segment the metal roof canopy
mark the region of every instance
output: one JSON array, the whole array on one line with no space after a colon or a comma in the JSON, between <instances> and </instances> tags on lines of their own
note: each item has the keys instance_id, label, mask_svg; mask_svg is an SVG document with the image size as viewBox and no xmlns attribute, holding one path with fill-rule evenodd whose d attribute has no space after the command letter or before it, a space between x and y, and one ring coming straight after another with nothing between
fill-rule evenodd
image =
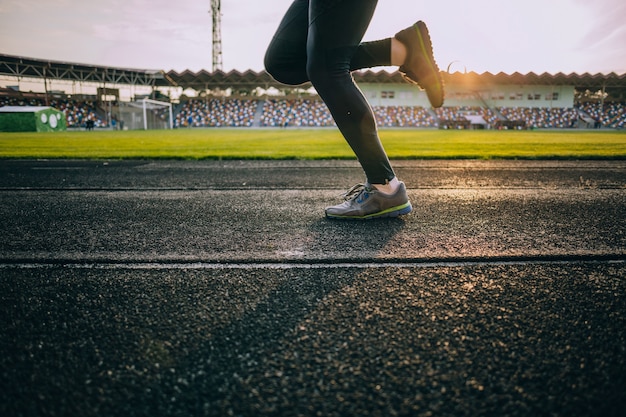
<instances>
[{"instance_id":1,"label":"metal roof canopy","mask_svg":"<svg viewBox=\"0 0 626 417\"><path fill-rule=\"evenodd\" d=\"M84 82L103 84L124 84L140 86L171 86L171 83L167 81L164 71L154 70L122 69L118 68L44 60L5 55L0 55L0 75L18 77L36 78Z\"/></svg>"},{"instance_id":2,"label":"metal roof canopy","mask_svg":"<svg viewBox=\"0 0 626 417\"><path fill-rule=\"evenodd\" d=\"M474 72L464 73L457 72L453 73L442 72L444 83L476 86L485 85L572 85L579 88L609 88L626 89L626 74L620 75L613 73L607 75L601 74L567 74L559 73L554 75L546 73L540 74L531 73L525 74L518 73L510 74L501 73L493 74L487 72L480 74ZM220 89L237 88L275 87L279 89L287 87L273 80L266 71L256 72L249 70L243 73L235 70L228 72L218 71L211 73L204 70L195 73L187 70L181 73L173 71L168 72L167 76L179 86L196 90L220 88ZM365 70L367 71L354 71L353 77L357 83L367 83L390 84L405 83L404 79L398 71L393 72ZM307 83L302 86L307 89L311 84Z\"/></svg>"},{"instance_id":3,"label":"metal roof canopy","mask_svg":"<svg viewBox=\"0 0 626 417\"><path fill-rule=\"evenodd\" d=\"M276 81L265 71L256 72L251 70L241 72L234 70L227 72L221 71L209 72L205 70L194 72L187 70L180 73L173 71L128 69L53 61L4 55L0 55L0 75L16 77L24 77L108 84L115 84L157 87L177 87L196 90L217 89L224 90L230 88L251 90L258 87L283 89L288 87ZM466 85L476 87L492 85L572 85L580 89L616 91L622 94L626 91L626 74L566 74L562 73L552 74L518 73L508 74L504 73L492 74L488 72L480 74L474 72L464 73L459 72L451 73L442 72L444 83ZM360 83L396 84L405 82L399 72L394 72L365 70L353 72L353 78ZM311 87L309 82L301 87L306 88Z\"/></svg>"}]
</instances>

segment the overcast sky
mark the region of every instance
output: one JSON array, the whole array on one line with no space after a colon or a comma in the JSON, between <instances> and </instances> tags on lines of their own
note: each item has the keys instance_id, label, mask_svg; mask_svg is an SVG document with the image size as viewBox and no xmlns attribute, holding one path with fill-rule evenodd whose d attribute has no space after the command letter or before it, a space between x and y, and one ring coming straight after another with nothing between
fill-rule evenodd
<instances>
[{"instance_id":1,"label":"overcast sky","mask_svg":"<svg viewBox=\"0 0 626 417\"><path fill-rule=\"evenodd\" d=\"M451 0L444 1L396 0L380 0L365 41L388 37L419 19L424 20L429 26L439 67L444 70L450 66L450 71L503 72L626 73L626 2L622 0ZM140 69L187 70L211 70L211 31L210 0L0 0L0 53L51 60ZM263 52L291 0L222 0L223 70L263 70Z\"/></svg>"}]
</instances>

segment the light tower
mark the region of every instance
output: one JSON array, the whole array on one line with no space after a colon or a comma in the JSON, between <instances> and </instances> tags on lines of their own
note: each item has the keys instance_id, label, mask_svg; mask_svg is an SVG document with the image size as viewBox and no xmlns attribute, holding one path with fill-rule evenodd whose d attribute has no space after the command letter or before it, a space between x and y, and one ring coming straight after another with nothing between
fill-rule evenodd
<instances>
[{"instance_id":1,"label":"light tower","mask_svg":"<svg viewBox=\"0 0 626 417\"><path fill-rule=\"evenodd\" d=\"M211 9L209 13L212 14L212 71L222 70L222 51L221 28L221 0L211 0Z\"/></svg>"}]
</instances>

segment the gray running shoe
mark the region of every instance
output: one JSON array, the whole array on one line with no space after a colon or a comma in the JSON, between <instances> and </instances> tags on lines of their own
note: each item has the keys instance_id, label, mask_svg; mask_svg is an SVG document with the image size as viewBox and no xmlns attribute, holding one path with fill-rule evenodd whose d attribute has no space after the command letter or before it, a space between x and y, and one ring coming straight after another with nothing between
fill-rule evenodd
<instances>
[{"instance_id":1,"label":"gray running shoe","mask_svg":"<svg viewBox=\"0 0 626 417\"><path fill-rule=\"evenodd\" d=\"M326 218L341 219L366 220L376 218L382 218L395 217L409 213L413 210L407 195L405 184L400 181L400 185L395 193L389 195L382 193L369 184L357 184L344 194L345 201L341 204L325 208Z\"/></svg>"},{"instance_id":2,"label":"gray running shoe","mask_svg":"<svg viewBox=\"0 0 626 417\"><path fill-rule=\"evenodd\" d=\"M424 22L418 21L412 26L397 33L394 37L407 47L407 59L404 65L399 67L399 71L408 82L418 85L425 90L432 107L437 108L442 106L444 101L444 92L443 81L438 67L434 59L432 45L429 32Z\"/></svg>"}]
</instances>

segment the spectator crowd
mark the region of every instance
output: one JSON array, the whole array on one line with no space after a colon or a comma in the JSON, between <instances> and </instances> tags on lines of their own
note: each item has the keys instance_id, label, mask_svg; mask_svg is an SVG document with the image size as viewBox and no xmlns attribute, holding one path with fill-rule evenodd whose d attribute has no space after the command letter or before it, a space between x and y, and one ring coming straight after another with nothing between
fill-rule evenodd
<instances>
[{"instance_id":1,"label":"spectator crowd","mask_svg":"<svg viewBox=\"0 0 626 417\"><path fill-rule=\"evenodd\" d=\"M485 108L479 107L444 107L437 109L409 106L373 106L374 114L379 127L401 128L406 127L428 128L447 127L451 124L462 129L470 126L469 119L481 118L486 128L512 124L529 128L577 128L580 119L593 120L596 127L623 129L626 123L626 105L622 103L603 103L591 102L577 104L574 108L546 108L512 107ZM213 98L209 99L191 99L175 106L174 119L174 128L198 127L329 127L336 126L325 104L320 100L312 98L282 98L260 99ZM89 125L98 128L107 128L105 112L92 101L77 101L70 99L53 99L49 105L64 112L68 128L85 128ZM0 97L0 106L44 106L43 100L32 98ZM168 116L164 113L160 115L164 120Z\"/></svg>"},{"instance_id":2,"label":"spectator crowd","mask_svg":"<svg viewBox=\"0 0 626 417\"><path fill-rule=\"evenodd\" d=\"M527 128L575 128L581 116L587 116L598 122L602 127L615 128L623 128L626 121L625 104L608 104L602 110L598 104L590 104L573 108L533 108L511 107L486 108L478 107L444 107L433 110L414 106L374 106L373 111L379 127L398 127L436 128L447 122L463 121L469 127L468 116L479 116L485 123L485 127L494 127L503 122L513 122ZM191 100L185 103L176 116L176 127L190 127L225 126L236 127L244 126L277 127L328 127L335 126L334 120L323 101L309 98L287 99L272 99L263 100L215 99L207 101Z\"/></svg>"},{"instance_id":3,"label":"spectator crowd","mask_svg":"<svg viewBox=\"0 0 626 417\"><path fill-rule=\"evenodd\" d=\"M263 111L261 119L261 126L280 127L321 127L334 126L334 122L327 107L322 101L307 99L267 99L263 106Z\"/></svg>"},{"instance_id":4,"label":"spectator crowd","mask_svg":"<svg viewBox=\"0 0 626 417\"><path fill-rule=\"evenodd\" d=\"M626 105L619 103L604 103L606 104L588 102L579 104L576 107L597 122L596 127L604 127L620 129L624 128L626 124Z\"/></svg>"},{"instance_id":5,"label":"spectator crowd","mask_svg":"<svg viewBox=\"0 0 626 417\"><path fill-rule=\"evenodd\" d=\"M251 127L253 123L258 103L258 100L224 99L208 99L206 100L191 100L184 102L175 115L174 126L177 127Z\"/></svg>"},{"instance_id":6,"label":"spectator crowd","mask_svg":"<svg viewBox=\"0 0 626 417\"><path fill-rule=\"evenodd\" d=\"M497 109L508 121L523 121L528 128L571 128L575 127L580 117L578 110L573 108L504 108L502 107Z\"/></svg>"},{"instance_id":7,"label":"spectator crowd","mask_svg":"<svg viewBox=\"0 0 626 417\"><path fill-rule=\"evenodd\" d=\"M54 99L50 101L49 106L61 111L65 114L66 119L66 123L69 128L86 128L88 120L94 127L100 128L107 127L106 121L98 114L97 107L92 101L76 101L69 99ZM0 107L9 106L46 106L45 101L35 98L24 99L26 98L4 97L0 97Z\"/></svg>"}]
</instances>

